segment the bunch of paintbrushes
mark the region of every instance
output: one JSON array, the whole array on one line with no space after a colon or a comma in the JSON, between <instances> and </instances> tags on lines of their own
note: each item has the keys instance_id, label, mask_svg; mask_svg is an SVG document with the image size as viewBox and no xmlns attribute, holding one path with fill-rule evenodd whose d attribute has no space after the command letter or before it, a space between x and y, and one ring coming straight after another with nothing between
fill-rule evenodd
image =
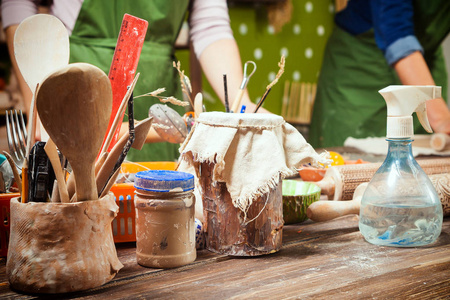
<instances>
[{"instance_id":1,"label":"bunch of paintbrushes","mask_svg":"<svg viewBox=\"0 0 450 300\"><path fill-rule=\"evenodd\" d=\"M252 61L248 61L244 64L243 75L243 79L241 83L235 98L230 109L228 97L228 88L227 75L223 74L225 107L226 112L238 112L241 101L250 79L257 69L256 64ZM278 81L281 76L284 72L285 64L285 58L283 54L279 63L278 62L279 69L274 80L267 86L265 91L262 97L258 102L254 111L252 112L256 113L263 104L272 88ZM253 67L252 71L248 74L247 70L249 65L252 65ZM243 105L240 111L241 113L245 112L245 106Z\"/></svg>"}]
</instances>

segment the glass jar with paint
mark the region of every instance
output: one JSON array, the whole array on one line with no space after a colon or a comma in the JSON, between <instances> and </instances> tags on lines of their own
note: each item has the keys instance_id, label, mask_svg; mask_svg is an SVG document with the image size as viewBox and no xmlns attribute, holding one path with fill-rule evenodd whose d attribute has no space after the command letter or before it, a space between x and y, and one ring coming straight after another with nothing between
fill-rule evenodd
<instances>
[{"instance_id":1,"label":"glass jar with paint","mask_svg":"<svg viewBox=\"0 0 450 300\"><path fill-rule=\"evenodd\" d=\"M194 214L195 206L195 198L193 194L194 184L194 179L193 175L183 172L160 170L150 170L136 173L135 186L136 232L136 251L138 264L148 267L157 268L170 268L182 266L195 261L196 257L195 224Z\"/></svg>"}]
</instances>

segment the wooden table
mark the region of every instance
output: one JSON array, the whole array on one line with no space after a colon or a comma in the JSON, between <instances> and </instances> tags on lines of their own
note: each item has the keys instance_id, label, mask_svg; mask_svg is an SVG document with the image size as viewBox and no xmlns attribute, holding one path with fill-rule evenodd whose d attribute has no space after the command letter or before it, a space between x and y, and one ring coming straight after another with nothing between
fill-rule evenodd
<instances>
[{"instance_id":1,"label":"wooden table","mask_svg":"<svg viewBox=\"0 0 450 300\"><path fill-rule=\"evenodd\" d=\"M351 215L323 223L314 223L310 221L296 225L286 225L283 230L283 248L276 254L247 258L218 255L205 250L199 251L197 261L184 267L166 270L145 268L137 265L135 255L135 243L117 244L118 257L125 266L112 281L98 288L80 293L61 295L52 299L72 298L97 299L101 298L110 299L153 299L157 298L172 299L324 299L404 299L408 298L423 299L450 298L450 218L445 218L442 232L437 242L431 246L418 248L396 248L375 246L366 242L358 231L358 216ZM29 299L37 296L21 294L10 290L5 273L5 259L0 259L0 297Z\"/></svg>"}]
</instances>

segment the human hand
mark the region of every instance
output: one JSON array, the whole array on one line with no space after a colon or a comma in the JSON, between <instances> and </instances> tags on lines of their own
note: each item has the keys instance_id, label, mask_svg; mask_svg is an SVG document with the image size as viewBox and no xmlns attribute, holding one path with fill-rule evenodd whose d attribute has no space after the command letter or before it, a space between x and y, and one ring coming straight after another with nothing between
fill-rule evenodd
<instances>
[{"instance_id":1,"label":"human hand","mask_svg":"<svg viewBox=\"0 0 450 300\"><path fill-rule=\"evenodd\" d=\"M445 133L450 135L450 111L447 105L442 98L435 98L437 99L428 100L426 104L427 110L428 119L430 124L432 128L435 133Z\"/></svg>"},{"instance_id":2,"label":"human hand","mask_svg":"<svg viewBox=\"0 0 450 300\"><path fill-rule=\"evenodd\" d=\"M433 127L432 126L434 132L437 133L444 133L450 135L450 118L449 118L438 121Z\"/></svg>"}]
</instances>

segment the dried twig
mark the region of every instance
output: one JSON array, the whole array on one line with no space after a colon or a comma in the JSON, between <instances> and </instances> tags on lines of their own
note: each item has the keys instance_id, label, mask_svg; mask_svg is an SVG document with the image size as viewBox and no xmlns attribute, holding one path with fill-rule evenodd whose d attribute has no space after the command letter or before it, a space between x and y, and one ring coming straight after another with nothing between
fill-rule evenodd
<instances>
[{"instance_id":1,"label":"dried twig","mask_svg":"<svg viewBox=\"0 0 450 300\"><path fill-rule=\"evenodd\" d=\"M183 94L185 95L192 107L194 107L194 104L192 98L192 87L189 78L184 73L184 69L182 72L181 68L181 64L179 60L177 63L173 62L173 67L177 69L178 72L180 77L180 81L182 89Z\"/></svg>"},{"instance_id":2,"label":"dried twig","mask_svg":"<svg viewBox=\"0 0 450 300\"><path fill-rule=\"evenodd\" d=\"M285 64L285 57L283 54L280 61L278 64L279 68L280 68L275 78L266 88L266 90L268 90L272 88L278 81L280 77L281 77L284 72Z\"/></svg>"},{"instance_id":3,"label":"dried twig","mask_svg":"<svg viewBox=\"0 0 450 300\"><path fill-rule=\"evenodd\" d=\"M261 106L265 100L272 87L276 84L284 72L285 64L285 57L283 54L280 61L278 64L279 68L280 68L275 78L266 88L266 90L263 96L258 103L256 108L254 111L255 114Z\"/></svg>"},{"instance_id":4,"label":"dried twig","mask_svg":"<svg viewBox=\"0 0 450 300\"><path fill-rule=\"evenodd\" d=\"M169 102L175 105L182 106L186 106L190 105L190 103L186 101L182 101L175 98L176 97L169 96L169 97L158 95L160 94L164 92L165 92L165 88L160 88L156 90L145 94L134 97L134 99L146 96L149 96L157 98L162 102L165 103Z\"/></svg>"}]
</instances>

